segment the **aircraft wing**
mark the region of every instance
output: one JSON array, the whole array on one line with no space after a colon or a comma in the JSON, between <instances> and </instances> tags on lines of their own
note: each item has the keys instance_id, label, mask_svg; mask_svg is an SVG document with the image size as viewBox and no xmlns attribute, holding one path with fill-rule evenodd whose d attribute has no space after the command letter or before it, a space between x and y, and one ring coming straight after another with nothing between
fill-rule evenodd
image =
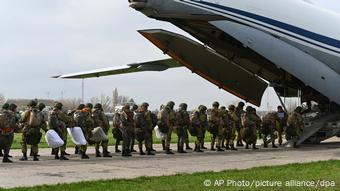
<instances>
[{"instance_id":1,"label":"aircraft wing","mask_svg":"<svg viewBox=\"0 0 340 191\"><path fill-rule=\"evenodd\" d=\"M166 70L170 68L182 67L183 66L173 59L164 59L162 60L152 61L148 62L140 63L129 64L124 66L120 66L107 68L100 69L87 71L74 73L66 74L55 76L52 77L54 78L67 79L80 79L97 77L122 74L138 72L147 71L162 71Z\"/></svg>"}]
</instances>

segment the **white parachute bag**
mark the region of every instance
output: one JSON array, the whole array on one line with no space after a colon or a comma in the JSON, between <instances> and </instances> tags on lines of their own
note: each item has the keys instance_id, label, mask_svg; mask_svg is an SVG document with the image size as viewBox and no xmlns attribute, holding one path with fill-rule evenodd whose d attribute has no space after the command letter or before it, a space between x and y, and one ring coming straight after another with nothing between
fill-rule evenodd
<instances>
[{"instance_id":1,"label":"white parachute bag","mask_svg":"<svg viewBox=\"0 0 340 191\"><path fill-rule=\"evenodd\" d=\"M79 127L75 127L71 128L67 128L68 133L71 137L73 143L78 146L85 145L87 144L87 142L83 133L82 129Z\"/></svg>"},{"instance_id":2,"label":"white parachute bag","mask_svg":"<svg viewBox=\"0 0 340 191\"><path fill-rule=\"evenodd\" d=\"M158 126L157 125L154 129L155 133L156 133L156 137L161 140L165 140L167 136L167 134L163 133L160 131Z\"/></svg>"},{"instance_id":3,"label":"white parachute bag","mask_svg":"<svg viewBox=\"0 0 340 191\"><path fill-rule=\"evenodd\" d=\"M57 132L51 129L47 131L45 135L45 139L47 143L50 148L56 148L60 147L64 145L64 142L57 133Z\"/></svg>"},{"instance_id":4,"label":"white parachute bag","mask_svg":"<svg viewBox=\"0 0 340 191\"><path fill-rule=\"evenodd\" d=\"M93 129L92 132L93 136L89 139L92 141L96 142L107 141L108 139L107 135L105 133L101 127L97 127Z\"/></svg>"}]
</instances>

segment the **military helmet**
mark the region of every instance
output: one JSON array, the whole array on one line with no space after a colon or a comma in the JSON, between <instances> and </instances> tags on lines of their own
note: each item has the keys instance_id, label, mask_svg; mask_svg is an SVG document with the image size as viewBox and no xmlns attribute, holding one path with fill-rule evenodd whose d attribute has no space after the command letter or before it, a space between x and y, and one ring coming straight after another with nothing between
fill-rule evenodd
<instances>
[{"instance_id":1,"label":"military helmet","mask_svg":"<svg viewBox=\"0 0 340 191\"><path fill-rule=\"evenodd\" d=\"M7 110L8 110L10 105L8 103L4 103L2 107L2 109Z\"/></svg>"},{"instance_id":2,"label":"military helmet","mask_svg":"<svg viewBox=\"0 0 340 191\"><path fill-rule=\"evenodd\" d=\"M238 103L238 107L244 107L245 105L245 103L241 101Z\"/></svg>"},{"instance_id":3,"label":"military helmet","mask_svg":"<svg viewBox=\"0 0 340 191\"><path fill-rule=\"evenodd\" d=\"M213 102L212 106L215 107L219 107L220 103L219 105L219 102L215 101L216 102Z\"/></svg>"},{"instance_id":4,"label":"military helmet","mask_svg":"<svg viewBox=\"0 0 340 191\"><path fill-rule=\"evenodd\" d=\"M137 110L138 109L138 105L134 104L131 109L133 111ZM129 107L130 109L130 104Z\"/></svg>"},{"instance_id":5,"label":"military helmet","mask_svg":"<svg viewBox=\"0 0 340 191\"><path fill-rule=\"evenodd\" d=\"M92 103L88 103L84 106L90 109L93 109L93 104Z\"/></svg>"},{"instance_id":6,"label":"military helmet","mask_svg":"<svg viewBox=\"0 0 340 191\"><path fill-rule=\"evenodd\" d=\"M141 107L143 107L147 108L149 105L147 102L143 102L141 105Z\"/></svg>"},{"instance_id":7,"label":"military helmet","mask_svg":"<svg viewBox=\"0 0 340 191\"><path fill-rule=\"evenodd\" d=\"M207 107L203 105L201 105L197 108L201 111L206 111L207 109Z\"/></svg>"},{"instance_id":8,"label":"military helmet","mask_svg":"<svg viewBox=\"0 0 340 191\"><path fill-rule=\"evenodd\" d=\"M185 103L181 103L179 106L179 108L186 110L187 108L187 104Z\"/></svg>"},{"instance_id":9,"label":"military helmet","mask_svg":"<svg viewBox=\"0 0 340 191\"><path fill-rule=\"evenodd\" d=\"M38 105L39 110L43 110L46 106L45 104L40 102Z\"/></svg>"},{"instance_id":10,"label":"military helmet","mask_svg":"<svg viewBox=\"0 0 340 191\"><path fill-rule=\"evenodd\" d=\"M169 101L167 104L167 106L173 107L175 104L173 101Z\"/></svg>"},{"instance_id":11,"label":"military helmet","mask_svg":"<svg viewBox=\"0 0 340 191\"><path fill-rule=\"evenodd\" d=\"M235 105L229 105L228 108L230 110L234 110L235 109Z\"/></svg>"},{"instance_id":12,"label":"military helmet","mask_svg":"<svg viewBox=\"0 0 340 191\"><path fill-rule=\"evenodd\" d=\"M220 109L222 110L226 110L226 107L225 106L221 106Z\"/></svg>"},{"instance_id":13,"label":"military helmet","mask_svg":"<svg viewBox=\"0 0 340 191\"><path fill-rule=\"evenodd\" d=\"M37 106L37 102L35 100L31 100L28 104L27 106L32 107L36 107Z\"/></svg>"},{"instance_id":14,"label":"military helmet","mask_svg":"<svg viewBox=\"0 0 340 191\"><path fill-rule=\"evenodd\" d=\"M63 106L64 105L60 102L56 102L54 106L54 108L59 109L61 110Z\"/></svg>"},{"instance_id":15,"label":"military helmet","mask_svg":"<svg viewBox=\"0 0 340 191\"><path fill-rule=\"evenodd\" d=\"M100 103L96 103L94 107L96 109L102 109L102 105Z\"/></svg>"},{"instance_id":16,"label":"military helmet","mask_svg":"<svg viewBox=\"0 0 340 191\"><path fill-rule=\"evenodd\" d=\"M81 110L85 108L85 105L83 104L79 104L77 108L77 110Z\"/></svg>"},{"instance_id":17,"label":"military helmet","mask_svg":"<svg viewBox=\"0 0 340 191\"><path fill-rule=\"evenodd\" d=\"M254 109L250 106L247 106L246 109L247 112L252 112L253 110Z\"/></svg>"},{"instance_id":18,"label":"military helmet","mask_svg":"<svg viewBox=\"0 0 340 191\"><path fill-rule=\"evenodd\" d=\"M300 106L298 106L294 111L298 113L301 113L303 108Z\"/></svg>"},{"instance_id":19,"label":"military helmet","mask_svg":"<svg viewBox=\"0 0 340 191\"><path fill-rule=\"evenodd\" d=\"M17 107L17 105L13 103L11 103L8 108L9 110L14 111Z\"/></svg>"}]
</instances>

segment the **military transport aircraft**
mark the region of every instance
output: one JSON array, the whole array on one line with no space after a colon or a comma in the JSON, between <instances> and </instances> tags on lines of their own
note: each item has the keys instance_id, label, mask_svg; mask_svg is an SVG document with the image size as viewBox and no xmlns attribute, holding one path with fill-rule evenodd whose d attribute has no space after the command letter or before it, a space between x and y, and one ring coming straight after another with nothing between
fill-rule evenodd
<instances>
[{"instance_id":1,"label":"military transport aircraft","mask_svg":"<svg viewBox=\"0 0 340 191\"><path fill-rule=\"evenodd\" d=\"M314 142L318 142L339 133L338 125L324 125L330 121L334 121L335 116L334 111L340 111L340 16L339 12L320 6L320 2L325 0L205 0L129 0L130 6L150 18L170 22L195 37L199 42L172 32L159 29L140 30L139 33L172 58L161 60L105 69L61 75L56 78L86 78L144 71L162 71L170 68L184 66L219 87L259 107L264 90L271 85L280 97L294 97L301 96L302 101L318 103L322 112L332 109L333 114L328 114L314 122L301 140L301 142L312 136L316 135ZM334 7L340 7L340 2L334 2Z\"/></svg>"}]
</instances>

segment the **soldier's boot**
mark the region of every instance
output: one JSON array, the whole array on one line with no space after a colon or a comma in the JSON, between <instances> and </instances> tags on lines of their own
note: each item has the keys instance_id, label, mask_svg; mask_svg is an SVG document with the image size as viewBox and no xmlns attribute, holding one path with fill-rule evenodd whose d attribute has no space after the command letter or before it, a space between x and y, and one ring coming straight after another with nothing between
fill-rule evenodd
<instances>
[{"instance_id":1,"label":"soldier's boot","mask_svg":"<svg viewBox=\"0 0 340 191\"><path fill-rule=\"evenodd\" d=\"M0 149L0 157L4 157L4 155L2 149Z\"/></svg>"},{"instance_id":2,"label":"soldier's boot","mask_svg":"<svg viewBox=\"0 0 340 191\"><path fill-rule=\"evenodd\" d=\"M9 155L7 155L5 154L2 161L4 163L12 163L14 162L9 159Z\"/></svg>"},{"instance_id":3,"label":"soldier's boot","mask_svg":"<svg viewBox=\"0 0 340 191\"><path fill-rule=\"evenodd\" d=\"M226 145L224 140L222 140L221 147L222 148L226 148L226 147L227 143Z\"/></svg>"},{"instance_id":4,"label":"soldier's boot","mask_svg":"<svg viewBox=\"0 0 340 191\"><path fill-rule=\"evenodd\" d=\"M116 141L115 148L115 153L120 153L122 151L118 149L118 145L119 145Z\"/></svg>"},{"instance_id":5,"label":"soldier's boot","mask_svg":"<svg viewBox=\"0 0 340 191\"><path fill-rule=\"evenodd\" d=\"M233 146L235 145L234 144L230 144L230 149L235 151L239 150Z\"/></svg>"},{"instance_id":6,"label":"soldier's boot","mask_svg":"<svg viewBox=\"0 0 340 191\"><path fill-rule=\"evenodd\" d=\"M264 141L264 148L268 148L268 145L265 139Z\"/></svg>"},{"instance_id":7,"label":"soldier's boot","mask_svg":"<svg viewBox=\"0 0 340 191\"><path fill-rule=\"evenodd\" d=\"M77 146L75 146L75 153L73 154L80 154L79 149L79 147Z\"/></svg>"},{"instance_id":8,"label":"soldier's boot","mask_svg":"<svg viewBox=\"0 0 340 191\"><path fill-rule=\"evenodd\" d=\"M59 160L60 158L58 153L56 153L54 158L56 159L54 160Z\"/></svg>"},{"instance_id":9,"label":"soldier's boot","mask_svg":"<svg viewBox=\"0 0 340 191\"><path fill-rule=\"evenodd\" d=\"M96 151L96 157L102 157L100 152L99 149L96 149L95 153Z\"/></svg>"},{"instance_id":10,"label":"soldier's boot","mask_svg":"<svg viewBox=\"0 0 340 191\"><path fill-rule=\"evenodd\" d=\"M62 154L66 156L69 156L71 154L67 153L65 152L67 151L62 151Z\"/></svg>"},{"instance_id":11,"label":"soldier's boot","mask_svg":"<svg viewBox=\"0 0 340 191\"><path fill-rule=\"evenodd\" d=\"M196 151L197 152L203 152L205 151L201 150L199 145L198 144Z\"/></svg>"},{"instance_id":12,"label":"soldier's boot","mask_svg":"<svg viewBox=\"0 0 340 191\"><path fill-rule=\"evenodd\" d=\"M61 152L60 160L70 160L66 157L64 157L66 156L62 153Z\"/></svg>"},{"instance_id":13,"label":"soldier's boot","mask_svg":"<svg viewBox=\"0 0 340 191\"><path fill-rule=\"evenodd\" d=\"M128 149L124 149L122 152L122 156L125 157L131 157L132 156L129 150Z\"/></svg>"},{"instance_id":14,"label":"soldier's boot","mask_svg":"<svg viewBox=\"0 0 340 191\"><path fill-rule=\"evenodd\" d=\"M144 151L143 150L142 145L139 145L139 149L140 155L145 155Z\"/></svg>"},{"instance_id":15,"label":"soldier's boot","mask_svg":"<svg viewBox=\"0 0 340 191\"><path fill-rule=\"evenodd\" d=\"M252 149L255 150L260 149L256 147L256 144L253 144Z\"/></svg>"},{"instance_id":16,"label":"soldier's boot","mask_svg":"<svg viewBox=\"0 0 340 191\"><path fill-rule=\"evenodd\" d=\"M272 146L272 148L278 148L273 141Z\"/></svg>"},{"instance_id":17,"label":"soldier's boot","mask_svg":"<svg viewBox=\"0 0 340 191\"><path fill-rule=\"evenodd\" d=\"M103 149L103 157L111 158L112 156L110 155L110 151L109 153L107 149Z\"/></svg>"},{"instance_id":18,"label":"soldier's boot","mask_svg":"<svg viewBox=\"0 0 340 191\"><path fill-rule=\"evenodd\" d=\"M215 147L214 149L215 145L215 141L212 141L211 144L211 149L209 150L214 151L216 151Z\"/></svg>"},{"instance_id":19,"label":"soldier's boot","mask_svg":"<svg viewBox=\"0 0 340 191\"><path fill-rule=\"evenodd\" d=\"M204 142L203 142L200 147L200 148L204 149L208 149L204 146Z\"/></svg>"},{"instance_id":20,"label":"soldier's boot","mask_svg":"<svg viewBox=\"0 0 340 191\"><path fill-rule=\"evenodd\" d=\"M156 154L151 151L153 150L148 150L147 153L147 155L154 155Z\"/></svg>"},{"instance_id":21,"label":"soldier's boot","mask_svg":"<svg viewBox=\"0 0 340 191\"><path fill-rule=\"evenodd\" d=\"M23 156L18 160L23 161L27 161L28 160L27 155L27 153L23 153Z\"/></svg>"},{"instance_id":22,"label":"soldier's boot","mask_svg":"<svg viewBox=\"0 0 340 191\"><path fill-rule=\"evenodd\" d=\"M227 143L225 146L225 150L230 150L231 149Z\"/></svg>"},{"instance_id":23,"label":"soldier's boot","mask_svg":"<svg viewBox=\"0 0 340 191\"><path fill-rule=\"evenodd\" d=\"M294 142L293 146L294 148L298 148L297 143L298 142Z\"/></svg>"},{"instance_id":24,"label":"soldier's boot","mask_svg":"<svg viewBox=\"0 0 340 191\"><path fill-rule=\"evenodd\" d=\"M52 149L51 151L51 155L55 155L56 151L56 149Z\"/></svg>"},{"instance_id":25,"label":"soldier's boot","mask_svg":"<svg viewBox=\"0 0 340 191\"><path fill-rule=\"evenodd\" d=\"M192 148L188 145L190 144L186 144L186 150L192 150Z\"/></svg>"},{"instance_id":26,"label":"soldier's boot","mask_svg":"<svg viewBox=\"0 0 340 191\"><path fill-rule=\"evenodd\" d=\"M39 161L39 159L36 153L34 153L33 156L33 161Z\"/></svg>"},{"instance_id":27,"label":"soldier's boot","mask_svg":"<svg viewBox=\"0 0 340 191\"><path fill-rule=\"evenodd\" d=\"M166 147L166 154L174 154L170 149L169 147Z\"/></svg>"},{"instance_id":28,"label":"soldier's boot","mask_svg":"<svg viewBox=\"0 0 340 191\"><path fill-rule=\"evenodd\" d=\"M186 153L188 152L184 151L184 146L182 145L183 146L178 146L178 153Z\"/></svg>"},{"instance_id":29,"label":"soldier's boot","mask_svg":"<svg viewBox=\"0 0 340 191\"><path fill-rule=\"evenodd\" d=\"M223 149L219 146L217 146L217 151L220 152L224 151L224 149Z\"/></svg>"},{"instance_id":30,"label":"soldier's boot","mask_svg":"<svg viewBox=\"0 0 340 191\"><path fill-rule=\"evenodd\" d=\"M162 140L162 149L163 151L166 150L165 145L165 140Z\"/></svg>"},{"instance_id":31,"label":"soldier's boot","mask_svg":"<svg viewBox=\"0 0 340 191\"><path fill-rule=\"evenodd\" d=\"M246 143L245 149L249 149L249 145L250 144Z\"/></svg>"},{"instance_id":32,"label":"soldier's boot","mask_svg":"<svg viewBox=\"0 0 340 191\"><path fill-rule=\"evenodd\" d=\"M81 159L89 159L89 156L85 153L87 152L82 152L81 150Z\"/></svg>"}]
</instances>

